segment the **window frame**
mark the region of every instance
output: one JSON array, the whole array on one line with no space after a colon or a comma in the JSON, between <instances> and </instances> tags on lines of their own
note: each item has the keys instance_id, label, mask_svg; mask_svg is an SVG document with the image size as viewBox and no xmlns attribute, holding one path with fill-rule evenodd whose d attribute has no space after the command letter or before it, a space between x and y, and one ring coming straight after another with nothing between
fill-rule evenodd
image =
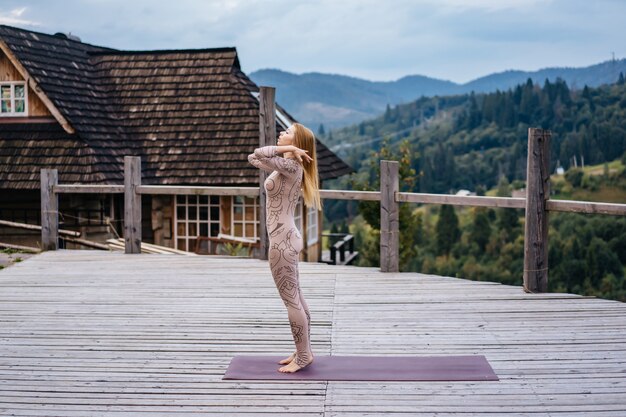
<instances>
[{"instance_id":1,"label":"window frame","mask_svg":"<svg viewBox=\"0 0 626 417\"><path fill-rule=\"evenodd\" d=\"M28 105L28 89L27 85L25 81L0 81L0 117L27 117L29 112ZM15 112L15 104L16 100L24 100L24 112ZM6 86L10 86L10 97L7 99L2 98L1 93L1 87ZM15 86L22 86L24 89L24 98L16 98L15 93ZM11 112L2 112L1 105L1 101L9 101L11 106Z\"/></svg>"},{"instance_id":2,"label":"window frame","mask_svg":"<svg viewBox=\"0 0 626 417\"><path fill-rule=\"evenodd\" d=\"M259 217L260 207L260 197L232 196L231 197L230 229L231 236L240 238L249 239L256 241L260 241L259 234L260 236L260 221ZM235 206L242 207L242 220L235 220ZM254 220L246 220L246 210L251 207L254 214ZM248 224L253 224L254 236L247 236L246 232ZM241 224L241 228L243 235L237 235L235 231L236 224ZM247 198L253 199L253 203L251 204L245 202ZM241 198L241 203L237 203L237 197Z\"/></svg>"},{"instance_id":3,"label":"window frame","mask_svg":"<svg viewBox=\"0 0 626 417\"><path fill-rule=\"evenodd\" d=\"M207 224L207 235L213 237L217 237L220 232L221 228L220 197L211 195L192 195L180 194L174 196L174 213L173 217L174 221L174 234L173 239L175 248L189 252L194 252L194 248L190 248L189 240L194 240L199 236L205 236L200 233L201 229L201 224ZM195 207L196 211L196 220L189 220L189 207ZM196 223L196 236L189 236L190 223ZM201 207L207 209L207 220L201 220L200 211ZM185 225L185 234L179 236L178 227L182 221ZM185 219L179 219L178 214L179 207L184 207L185 213ZM217 208L217 219L213 219L211 215L212 208ZM185 239L185 248L179 248L179 239ZM213 234L211 232L212 229L211 224L217 224L217 233ZM188 197L196 197L196 203L190 203ZM184 197L185 201L183 204L178 202L179 197ZM201 202L202 197L208 198L206 203ZM211 202L213 198L217 199L216 203Z\"/></svg>"},{"instance_id":4,"label":"window frame","mask_svg":"<svg viewBox=\"0 0 626 417\"><path fill-rule=\"evenodd\" d=\"M306 216L307 216L307 220L306 224L307 228L306 232L307 238L307 245L310 246L318 243L319 241L318 235L319 227L319 211L314 207L307 207Z\"/></svg>"}]
</instances>

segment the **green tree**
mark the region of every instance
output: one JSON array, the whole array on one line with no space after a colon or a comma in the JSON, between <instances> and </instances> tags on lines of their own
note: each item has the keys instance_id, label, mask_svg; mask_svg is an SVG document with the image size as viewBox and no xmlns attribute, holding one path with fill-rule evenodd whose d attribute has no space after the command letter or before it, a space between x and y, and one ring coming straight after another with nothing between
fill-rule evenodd
<instances>
[{"instance_id":1,"label":"green tree","mask_svg":"<svg viewBox=\"0 0 626 417\"><path fill-rule=\"evenodd\" d=\"M503 231L507 241L513 241L519 232L519 214L517 209L505 208L496 209L496 215L497 217L496 224L499 230ZM502 176L498 184L497 193L497 197L510 197L512 194L511 187L506 177Z\"/></svg>"},{"instance_id":2,"label":"green tree","mask_svg":"<svg viewBox=\"0 0 626 417\"><path fill-rule=\"evenodd\" d=\"M461 234L459 227L459 222L453 206L444 204L440 206L439 217L436 225L437 249L438 254L449 256L452 249L459 239Z\"/></svg>"},{"instance_id":3,"label":"green tree","mask_svg":"<svg viewBox=\"0 0 626 417\"><path fill-rule=\"evenodd\" d=\"M480 251L484 253L486 245L489 241L491 234L491 227L487 212L484 208L476 208L474 211L474 217L471 229L470 236L470 240L478 245Z\"/></svg>"},{"instance_id":4,"label":"green tree","mask_svg":"<svg viewBox=\"0 0 626 417\"><path fill-rule=\"evenodd\" d=\"M401 142L397 151L393 151L389 145L387 137L383 142L379 152L374 152L369 162L370 168L373 178L366 180L361 180L353 177L352 189L365 190L380 190L380 160L397 160L399 164L400 191L412 190L417 180L415 169L412 168L412 161L420 155L413 151L408 141ZM421 223L418 217L413 213L409 204L402 203L399 209L400 235L400 269L405 271L417 253L416 240L421 234ZM373 248L380 243L380 203L372 201L359 201L359 212L375 232L374 237L364 256L367 264L378 264L379 254L379 247Z\"/></svg>"},{"instance_id":5,"label":"green tree","mask_svg":"<svg viewBox=\"0 0 626 417\"><path fill-rule=\"evenodd\" d=\"M571 168L567 170L565 174L565 178L572 186L577 188L581 186L584 174L583 170L580 168Z\"/></svg>"},{"instance_id":6,"label":"green tree","mask_svg":"<svg viewBox=\"0 0 626 417\"><path fill-rule=\"evenodd\" d=\"M325 136L325 129L323 124L320 124L318 130L318 136Z\"/></svg>"}]
</instances>

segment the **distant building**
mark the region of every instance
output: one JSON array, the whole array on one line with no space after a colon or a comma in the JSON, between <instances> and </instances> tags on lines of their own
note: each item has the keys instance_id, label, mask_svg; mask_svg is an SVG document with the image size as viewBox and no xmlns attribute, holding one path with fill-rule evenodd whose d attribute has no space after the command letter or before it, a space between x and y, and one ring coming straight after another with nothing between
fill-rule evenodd
<instances>
[{"instance_id":1,"label":"distant building","mask_svg":"<svg viewBox=\"0 0 626 417\"><path fill-rule=\"evenodd\" d=\"M515 198L526 198L526 191L524 187L523 189L513 190L512 191L512 197Z\"/></svg>"}]
</instances>

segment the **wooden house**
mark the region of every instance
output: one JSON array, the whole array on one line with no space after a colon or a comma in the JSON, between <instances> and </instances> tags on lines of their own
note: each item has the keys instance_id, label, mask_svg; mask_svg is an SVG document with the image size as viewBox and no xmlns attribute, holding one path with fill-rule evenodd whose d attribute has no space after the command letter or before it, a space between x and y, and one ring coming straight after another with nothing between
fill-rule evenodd
<instances>
[{"instance_id":1,"label":"wooden house","mask_svg":"<svg viewBox=\"0 0 626 417\"><path fill-rule=\"evenodd\" d=\"M247 157L259 144L259 116L258 87L242 72L235 48L180 50L124 51L87 44L60 34L51 35L0 25L0 219L37 224L40 220L40 168L57 168L60 184L123 184L123 156L140 156L142 163L142 184L151 185L259 186L259 171L248 163ZM259 211L257 198L182 195L174 196L148 196L142 197L142 237L147 242L192 251L198 236L229 235L249 239L258 239ZM59 208L60 228L81 231L84 238L100 241L122 233L123 195L94 195L62 195ZM300 205L296 215L306 243L305 259L318 261L321 257L321 214ZM353 170L319 141L317 145L320 180L335 178ZM36 245L37 235L5 228L0 230L0 241ZM296 120L277 104L277 129L283 130Z\"/></svg>"}]
</instances>

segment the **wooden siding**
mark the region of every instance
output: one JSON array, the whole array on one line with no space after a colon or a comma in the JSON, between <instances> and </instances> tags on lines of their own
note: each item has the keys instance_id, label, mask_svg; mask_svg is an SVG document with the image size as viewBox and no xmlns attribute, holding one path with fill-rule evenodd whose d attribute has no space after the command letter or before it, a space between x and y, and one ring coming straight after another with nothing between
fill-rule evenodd
<instances>
[{"instance_id":1,"label":"wooden siding","mask_svg":"<svg viewBox=\"0 0 626 417\"><path fill-rule=\"evenodd\" d=\"M266 261L239 258L166 255L131 255L94 251L58 251L45 253L0 271L0 415L85 417L135 415L157 417L188 416L392 416L439 417L522 416L620 417L626 415L626 303L566 294L525 294L520 287L414 273L382 273L377 269L301 262L301 287L311 310L313 355L485 355L501 380L465 382L225 381L221 379L233 355L260 354L288 356L294 349L285 308L277 293Z\"/></svg>"},{"instance_id":2,"label":"wooden siding","mask_svg":"<svg viewBox=\"0 0 626 417\"><path fill-rule=\"evenodd\" d=\"M28 100L28 117L52 117L51 113L44 104L29 86L27 94ZM0 50L0 81L23 81L24 79L19 72L4 53ZM0 119L0 123L2 123L2 119Z\"/></svg>"}]
</instances>

